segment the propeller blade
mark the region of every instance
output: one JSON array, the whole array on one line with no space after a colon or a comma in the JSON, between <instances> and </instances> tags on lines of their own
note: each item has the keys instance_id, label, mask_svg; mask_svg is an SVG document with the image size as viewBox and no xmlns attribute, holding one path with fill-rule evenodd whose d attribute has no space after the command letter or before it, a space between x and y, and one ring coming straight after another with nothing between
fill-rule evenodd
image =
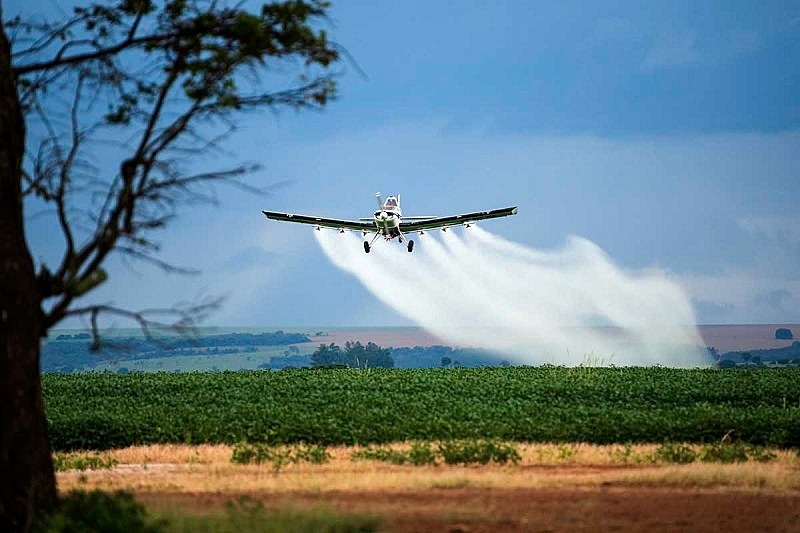
<instances>
[{"instance_id":1,"label":"propeller blade","mask_svg":"<svg viewBox=\"0 0 800 533\"><path fill-rule=\"evenodd\" d=\"M382 209L383 207L383 203L382 201L380 192L376 192L375 194L378 204L379 209Z\"/></svg>"}]
</instances>

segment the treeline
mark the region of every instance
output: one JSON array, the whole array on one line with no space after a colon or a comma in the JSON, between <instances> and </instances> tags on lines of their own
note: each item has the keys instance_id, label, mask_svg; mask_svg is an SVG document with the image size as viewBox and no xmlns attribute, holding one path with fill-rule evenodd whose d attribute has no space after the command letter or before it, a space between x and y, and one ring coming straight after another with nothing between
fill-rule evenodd
<instances>
[{"instance_id":1,"label":"treeline","mask_svg":"<svg viewBox=\"0 0 800 533\"><path fill-rule=\"evenodd\" d=\"M454 348L446 346L437 345L424 347L419 346L398 348L389 348L395 362L395 366L401 368L459 367L502 366L510 366L509 361L489 350L469 348Z\"/></svg>"},{"instance_id":2,"label":"treeline","mask_svg":"<svg viewBox=\"0 0 800 533\"><path fill-rule=\"evenodd\" d=\"M389 350L369 341L365 347L359 342L346 341L344 349L333 343L327 345L323 344L311 355L311 363L313 367L344 366L351 368L372 368L376 367L393 368L395 364Z\"/></svg>"},{"instance_id":3,"label":"treeline","mask_svg":"<svg viewBox=\"0 0 800 533\"><path fill-rule=\"evenodd\" d=\"M257 352L257 347L287 345L288 349L283 356L274 356L257 367L261 369L278 369L300 367L405 368L509 366L508 361L488 350L474 349L456 349L446 346L384 348L371 342L348 341L341 347L333 343L323 344L311 355L300 355L295 344L311 342L306 334L275 332L269 333L236 333L213 335L190 338L182 337L172 337L150 340L139 337L105 339L98 351L91 351L91 337L85 333L60 335L42 344L41 372L58 372L65 373L90 369L103 360L116 362L157 358L226 355Z\"/></svg>"},{"instance_id":4,"label":"treeline","mask_svg":"<svg viewBox=\"0 0 800 533\"><path fill-rule=\"evenodd\" d=\"M255 352L258 346L278 346L310 342L310 338L305 334L297 333L287 333L280 331L255 334L247 333L237 333L192 337L169 337L151 340L133 337L104 340L99 349L93 352L87 334L67 335L60 335L55 339L43 342L41 349L41 372L70 372L76 369L94 365L101 359L111 359L116 361L145 359L165 357L249 353Z\"/></svg>"},{"instance_id":5,"label":"treeline","mask_svg":"<svg viewBox=\"0 0 800 533\"><path fill-rule=\"evenodd\" d=\"M738 366L753 366L760 367L775 364L783 366L791 365L800 366L800 341L795 341L789 347L770 349L755 349L744 351L733 351L718 355L716 349L710 347L709 351L718 359L717 365L721 368L732 368Z\"/></svg>"},{"instance_id":6,"label":"treeline","mask_svg":"<svg viewBox=\"0 0 800 533\"><path fill-rule=\"evenodd\" d=\"M372 342L363 345L358 341L348 341L342 348L334 343L322 344L311 356L273 357L270 362L259 366L259 368L281 369L285 368L310 366L314 367L385 368L423 368L442 367L447 368L493 366L510 366L509 362L488 350L476 349L455 349L451 347L438 345L423 347L383 348Z\"/></svg>"}]
</instances>

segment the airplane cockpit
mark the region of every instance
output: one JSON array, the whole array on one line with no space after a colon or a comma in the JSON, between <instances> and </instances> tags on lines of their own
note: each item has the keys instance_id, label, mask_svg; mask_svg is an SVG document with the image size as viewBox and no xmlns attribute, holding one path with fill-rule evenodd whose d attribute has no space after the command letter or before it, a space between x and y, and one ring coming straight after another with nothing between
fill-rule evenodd
<instances>
[{"instance_id":1,"label":"airplane cockpit","mask_svg":"<svg viewBox=\"0 0 800 533\"><path fill-rule=\"evenodd\" d=\"M396 198L392 196L389 196L386 200L384 207L388 209L393 210L397 208L398 204Z\"/></svg>"}]
</instances>

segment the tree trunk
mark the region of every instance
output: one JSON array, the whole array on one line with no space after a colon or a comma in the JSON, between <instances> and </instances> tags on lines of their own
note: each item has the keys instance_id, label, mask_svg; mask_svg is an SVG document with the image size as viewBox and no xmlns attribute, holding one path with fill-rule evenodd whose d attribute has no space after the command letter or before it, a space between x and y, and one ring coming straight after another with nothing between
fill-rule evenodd
<instances>
[{"instance_id":1,"label":"tree trunk","mask_svg":"<svg viewBox=\"0 0 800 533\"><path fill-rule=\"evenodd\" d=\"M21 163L24 150L25 129L14 76L11 70L10 48L2 23L2 10L0 6L0 531L28 531L33 527L35 518L41 513L51 511L56 503L56 488L42 397L39 360L40 354L40 339L43 333L39 292L33 263L25 240L21 188Z\"/></svg>"}]
</instances>

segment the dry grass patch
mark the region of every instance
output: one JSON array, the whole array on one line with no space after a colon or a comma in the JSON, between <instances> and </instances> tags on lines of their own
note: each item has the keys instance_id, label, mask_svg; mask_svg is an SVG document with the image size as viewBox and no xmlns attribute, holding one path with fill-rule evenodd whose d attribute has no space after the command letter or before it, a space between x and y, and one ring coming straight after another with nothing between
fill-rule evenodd
<instances>
[{"instance_id":1,"label":"dry grass patch","mask_svg":"<svg viewBox=\"0 0 800 533\"><path fill-rule=\"evenodd\" d=\"M231 455L231 447L226 445L199 445L155 444L154 445L136 446L110 451L109 454L120 463L145 465L154 463L159 464L212 464L229 462Z\"/></svg>"},{"instance_id":2,"label":"dry grass patch","mask_svg":"<svg viewBox=\"0 0 800 533\"><path fill-rule=\"evenodd\" d=\"M675 465L644 469L619 474L610 478L607 482L613 485L631 486L708 487L718 487L783 492L800 491L800 472L797 468L776 464L762 464L749 462L737 464L704 463L684 465Z\"/></svg>"},{"instance_id":3,"label":"dry grass patch","mask_svg":"<svg viewBox=\"0 0 800 533\"><path fill-rule=\"evenodd\" d=\"M129 490L139 493L173 492L178 493L262 493L356 491L412 491L424 488L444 489L473 488L575 488L608 486L719 487L729 489L787 492L800 490L800 461L794 451L778 451L771 463L750 462L734 464L693 463L686 465L663 465L638 461L636 457L648 457L658 445L604 446L581 444L521 444L517 446L522 459L519 464L455 465L422 466L398 465L372 460L352 460L352 454L364 447L333 447L326 449L331 458L325 464L291 463L277 472L270 463L241 465L231 463L233 447L222 445L166 445L138 446L105 452L118 463L111 469L61 472L57 474L60 491L76 489ZM409 450L411 443L396 443L389 446L397 450Z\"/></svg>"}]
</instances>

